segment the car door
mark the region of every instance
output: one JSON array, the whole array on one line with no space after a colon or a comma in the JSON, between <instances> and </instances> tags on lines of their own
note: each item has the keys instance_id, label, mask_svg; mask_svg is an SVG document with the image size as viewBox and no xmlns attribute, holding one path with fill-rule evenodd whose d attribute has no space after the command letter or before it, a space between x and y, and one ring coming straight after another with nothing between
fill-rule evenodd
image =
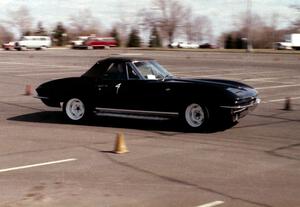
<instances>
[{"instance_id":1,"label":"car door","mask_svg":"<svg viewBox=\"0 0 300 207\"><path fill-rule=\"evenodd\" d=\"M139 103L139 107L144 110L151 111L173 111L172 108L173 93L172 88L167 82L160 80L144 80L138 83L139 86L137 86L138 90L139 95L140 93L139 100L135 103Z\"/></svg>"},{"instance_id":2,"label":"car door","mask_svg":"<svg viewBox=\"0 0 300 207\"><path fill-rule=\"evenodd\" d=\"M127 81L122 84L119 90L119 94L120 98L123 102L123 107L127 107L125 108L129 109L147 111L167 111L172 108L170 106L170 101L172 97L173 92L169 83L161 80L146 80L135 70L133 65L129 63L126 64L127 76Z\"/></svg>"},{"instance_id":3,"label":"car door","mask_svg":"<svg viewBox=\"0 0 300 207\"><path fill-rule=\"evenodd\" d=\"M121 86L126 83L127 76L126 75L126 71L124 67L123 63L111 63L108 67L107 71L102 75L102 77L97 80L97 105L98 107L111 108L120 108L124 102L124 96L119 94L120 88Z\"/></svg>"},{"instance_id":4,"label":"car door","mask_svg":"<svg viewBox=\"0 0 300 207\"><path fill-rule=\"evenodd\" d=\"M134 68L130 63L111 63L106 72L102 76L101 80L97 80L97 106L102 108L123 109L145 111L171 111L172 107L170 105L173 96L173 92L169 83L161 80L144 80L141 76Z\"/></svg>"}]
</instances>

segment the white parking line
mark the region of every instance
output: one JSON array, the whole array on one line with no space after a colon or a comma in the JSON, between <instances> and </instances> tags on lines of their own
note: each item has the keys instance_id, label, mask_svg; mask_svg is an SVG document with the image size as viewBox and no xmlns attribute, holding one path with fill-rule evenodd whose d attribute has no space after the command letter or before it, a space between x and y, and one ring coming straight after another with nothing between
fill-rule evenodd
<instances>
[{"instance_id":1,"label":"white parking line","mask_svg":"<svg viewBox=\"0 0 300 207\"><path fill-rule=\"evenodd\" d=\"M205 204L197 206L198 207L212 207L217 206L225 203L222 201L215 201L213 202L212 202Z\"/></svg>"},{"instance_id":2,"label":"white parking line","mask_svg":"<svg viewBox=\"0 0 300 207\"><path fill-rule=\"evenodd\" d=\"M30 165L15 167L12 168L0 169L0 173L11 171L19 170L24 169L36 167L48 165L57 164L67 162L75 161L78 159L72 158L70 159L61 160L48 162L43 163L39 163Z\"/></svg>"},{"instance_id":3,"label":"white parking line","mask_svg":"<svg viewBox=\"0 0 300 207\"><path fill-rule=\"evenodd\" d=\"M262 103L268 103L281 102L287 100L285 99L273 99L275 100L262 101ZM295 100L300 99L300 97L291 97L290 100Z\"/></svg>"},{"instance_id":4,"label":"white parking line","mask_svg":"<svg viewBox=\"0 0 300 207\"><path fill-rule=\"evenodd\" d=\"M57 75L72 74L76 74L81 73L79 74L83 73L79 71L78 72L72 71L70 72L53 72L49 73L51 72L47 73L33 73L25 74L15 75L18 77L38 76Z\"/></svg>"},{"instance_id":5,"label":"white parking line","mask_svg":"<svg viewBox=\"0 0 300 207\"><path fill-rule=\"evenodd\" d=\"M244 79L243 81L260 82L264 82L272 80L277 80L280 78L253 78L251 79Z\"/></svg>"},{"instance_id":6,"label":"white parking line","mask_svg":"<svg viewBox=\"0 0 300 207\"><path fill-rule=\"evenodd\" d=\"M82 66L74 65L57 65L49 64L47 65L43 64L27 63L10 62L0 62L0 64L5 64L16 65L20 65L35 66L45 67L58 68L65 68L69 67L76 68L83 68Z\"/></svg>"},{"instance_id":7,"label":"white parking line","mask_svg":"<svg viewBox=\"0 0 300 207\"><path fill-rule=\"evenodd\" d=\"M254 71L252 72L246 72L230 73L224 73L216 74L204 75L200 77L217 77L221 76L219 77L228 76L232 76L249 75L253 75L257 76L257 74L278 74L283 73L285 74L289 71L279 71L273 72L269 71L261 72ZM186 75L189 75L187 71ZM198 72L201 73L201 71Z\"/></svg>"},{"instance_id":8,"label":"white parking line","mask_svg":"<svg viewBox=\"0 0 300 207\"><path fill-rule=\"evenodd\" d=\"M117 56L119 55L122 56L139 56L144 54L142 53L120 53L118 54L112 54Z\"/></svg>"},{"instance_id":9,"label":"white parking line","mask_svg":"<svg viewBox=\"0 0 300 207\"><path fill-rule=\"evenodd\" d=\"M50 67L51 68L45 69L39 69L33 70L35 69L27 70L23 70L25 69L19 70L0 70L0 73L30 73L47 72L55 72L59 70L61 72L64 71L72 72L81 71L85 71L85 69L62 69L64 70L58 69L58 70Z\"/></svg>"},{"instance_id":10,"label":"white parking line","mask_svg":"<svg viewBox=\"0 0 300 207\"><path fill-rule=\"evenodd\" d=\"M189 75L187 74L193 73L200 74L204 72L208 72L218 71L220 70L212 69L204 68L206 69L200 68L198 69L200 70L196 70L182 71L173 71L172 74L180 75L183 74L183 75L185 74ZM226 71L225 69L224 72Z\"/></svg>"},{"instance_id":11,"label":"white parking line","mask_svg":"<svg viewBox=\"0 0 300 207\"><path fill-rule=\"evenodd\" d=\"M296 87L300 86L300 84L291 84L287 85L283 85L271 86L262 87L254 88L257 90L272 89L281 88L292 87Z\"/></svg>"}]
</instances>

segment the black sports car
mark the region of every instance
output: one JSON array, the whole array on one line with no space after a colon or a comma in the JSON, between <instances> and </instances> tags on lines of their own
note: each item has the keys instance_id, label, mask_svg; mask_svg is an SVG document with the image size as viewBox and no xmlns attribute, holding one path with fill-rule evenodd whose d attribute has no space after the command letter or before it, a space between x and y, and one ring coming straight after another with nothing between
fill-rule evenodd
<instances>
[{"instance_id":1,"label":"black sports car","mask_svg":"<svg viewBox=\"0 0 300 207\"><path fill-rule=\"evenodd\" d=\"M86 119L93 114L107 116L129 117L133 118L148 119L180 118L185 126L191 129L202 129L209 123L213 123L217 120L221 120L232 123L235 122L257 106L260 101L256 90L245 84L234 81L227 80L207 79L192 79L175 77L154 60L142 58L116 57L112 57L103 60L99 60L94 66L80 77L74 77L55 80L47 82L39 86L36 90L38 94L37 98L40 98L45 105L53 107L62 107L65 115L71 122L79 122Z\"/></svg>"}]
</instances>

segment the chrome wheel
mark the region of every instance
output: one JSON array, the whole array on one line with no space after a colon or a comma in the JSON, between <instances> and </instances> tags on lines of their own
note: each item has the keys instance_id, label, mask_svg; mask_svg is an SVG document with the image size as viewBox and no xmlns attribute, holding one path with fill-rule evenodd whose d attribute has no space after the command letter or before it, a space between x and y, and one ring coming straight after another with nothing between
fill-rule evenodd
<instances>
[{"instance_id":1,"label":"chrome wheel","mask_svg":"<svg viewBox=\"0 0 300 207\"><path fill-rule=\"evenodd\" d=\"M81 120L84 116L86 111L84 103L79 99L75 98L73 98L69 100L68 101L65 105L65 112L68 118L74 121L76 121Z\"/></svg>"},{"instance_id":2,"label":"chrome wheel","mask_svg":"<svg viewBox=\"0 0 300 207\"><path fill-rule=\"evenodd\" d=\"M194 128L198 128L204 124L206 118L204 109L198 104L194 103L188 105L185 110L185 120L190 127Z\"/></svg>"}]
</instances>

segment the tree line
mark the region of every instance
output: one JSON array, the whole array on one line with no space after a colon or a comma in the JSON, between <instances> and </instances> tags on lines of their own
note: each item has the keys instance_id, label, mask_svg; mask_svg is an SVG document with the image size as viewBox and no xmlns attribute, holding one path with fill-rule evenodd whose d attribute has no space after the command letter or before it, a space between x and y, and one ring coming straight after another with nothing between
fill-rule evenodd
<instances>
[{"instance_id":1,"label":"tree line","mask_svg":"<svg viewBox=\"0 0 300 207\"><path fill-rule=\"evenodd\" d=\"M220 38L220 42L224 43L224 48L229 49L244 49L247 47L247 43L249 40L254 48L273 48L275 42L283 41L284 35L292 33L300 33L300 16L294 20L292 20L290 25L286 28L282 29L278 29L278 24L280 16L278 14L274 13L271 18L271 20L268 24L260 15L254 14L250 17L240 15L241 17L236 24L236 30L229 31L222 34ZM250 30L248 25L251 21ZM298 9L299 13L300 15L300 9ZM247 19L251 17L251 20Z\"/></svg>"},{"instance_id":2,"label":"tree line","mask_svg":"<svg viewBox=\"0 0 300 207\"><path fill-rule=\"evenodd\" d=\"M187 42L200 42L204 41L211 42L213 38L212 24L209 17L194 14L193 9L177 0L153 0L150 7L137 12L135 19L130 21L124 18L119 21L114 23L111 30L106 30L101 23L92 13L89 9L84 9L77 12L76 15L71 15L68 22L57 22L53 28L49 29L44 28L43 22L38 22L36 26L33 26L33 19L28 8L23 6L7 13L8 19L0 22L0 42L5 42L13 40L16 31L21 35L47 35L51 36L55 45L62 46L78 36L85 36L93 34L101 36L112 36L117 40L118 46L137 47L143 44L152 47L161 47L164 43L171 44L177 35L185 36ZM273 14L271 22L266 23L264 19L255 13L250 17L241 13L234 24L234 30L225 32L218 38L218 45L228 48L245 48L246 41L251 41L254 48L271 48L274 42L280 41L285 33L299 32L300 24L300 17L293 20L288 28L279 30L277 25L280 17L276 14ZM149 39L143 43L144 38L146 33ZM293 7L297 10L300 12L300 7ZM141 31L143 36L141 39Z\"/></svg>"}]
</instances>

